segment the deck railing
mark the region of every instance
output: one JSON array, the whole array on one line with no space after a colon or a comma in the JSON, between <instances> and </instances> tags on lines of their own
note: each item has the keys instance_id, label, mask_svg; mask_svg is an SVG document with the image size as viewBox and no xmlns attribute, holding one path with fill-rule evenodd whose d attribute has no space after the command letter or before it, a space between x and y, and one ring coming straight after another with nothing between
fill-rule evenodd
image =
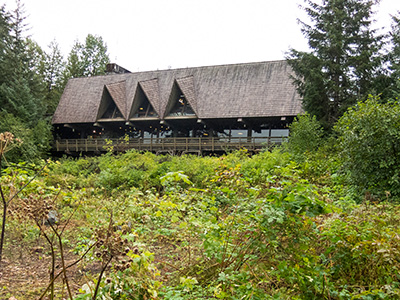
<instances>
[{"instance_id":1,"label":"deck railing","mask_svg":"<svg viewBox=\"0 0 400 300\"><path fill-rule=\"evenodd\" d=\"M256 151L276 145L281 143L285 137L173 137L169 138L142 138L120 139L60 139L55 141L54 145L54 149L58 152L105 152L110 150L118 152L125 151L131 149L136 149L140 151L149 151L159 153L190 153L215 152L225 152L245 148L251 151Z\"/></svg>"}]
</instances>

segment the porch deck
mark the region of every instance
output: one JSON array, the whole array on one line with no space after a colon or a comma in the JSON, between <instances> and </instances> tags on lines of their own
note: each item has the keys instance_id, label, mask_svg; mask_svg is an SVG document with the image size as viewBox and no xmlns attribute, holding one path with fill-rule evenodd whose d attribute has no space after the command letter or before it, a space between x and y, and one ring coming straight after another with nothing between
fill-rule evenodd
<instances>
[{"instance_id":1,"label":"porch deck","mask_svg":"<svg viewBox=\"0 0 400 300\"><path fill-rule=\"evenodd\" d=\"M58 152L72 153L75 152L106 152L111 150L115 152L123 152L131 149L135 149L141 151L148 151L156 153L168 153L173 154L196 153L200 155L204 152L226 152L245 148L250 151L255 152L259 151L264 148L268 148L281 143L285 137L194 137L170 137L168 138L142 138L120 139L63 139L55 141L53 149Z\"/></svg>"}]
</instances>

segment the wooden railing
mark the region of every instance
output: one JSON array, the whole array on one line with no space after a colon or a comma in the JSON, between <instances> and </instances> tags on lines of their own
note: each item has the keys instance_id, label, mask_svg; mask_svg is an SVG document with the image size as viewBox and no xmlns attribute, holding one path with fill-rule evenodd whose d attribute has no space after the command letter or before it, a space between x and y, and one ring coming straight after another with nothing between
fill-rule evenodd
<instances>
[{"instance_id":1,"label":"wooden railing","mask_svg":"<svg viewBox=\"0 0 400 300\"><path fill-rule=\"evenodd\" d=\"M190 153L215 152L225 152L245 148L251 151L256 151L273 146L282 142L285 137L242 137L238 138L220 137L179 137L175 138L132 138L128 140L124 139L66 139L56 140L54 144L54 150L58 152L105 152L110 150L118 152L125 151L131 149L136 149L140 151L149 151L159 153Z\"/></svg>"}]
</instances>

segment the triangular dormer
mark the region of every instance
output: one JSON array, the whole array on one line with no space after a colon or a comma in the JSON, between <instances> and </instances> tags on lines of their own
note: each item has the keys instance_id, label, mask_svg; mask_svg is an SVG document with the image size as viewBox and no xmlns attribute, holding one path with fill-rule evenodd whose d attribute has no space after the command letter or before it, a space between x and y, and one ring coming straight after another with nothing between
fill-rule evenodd
<instances>
[{"instance_id":1,"label":"triangular dormer","mask_svg":"<svg viewBox=\"0 0 400 300\"><path fill-rule=\"evenodd\" d=\"M156 99L151 99L154 101L150 101L149 97L146 95L145 90L149 89L149 85L155 85L148 82L147 83L143 82L139 82L137 86L136 92L135 94L131 111L129 118L131 119L136 118L158 118L159 116L152 103L150 103L158 100ZM155 95L150 94L154 97ZM148 93L149 95L149 90Z\"/></svg>"},{"instance_id":2,"label":"triangular dormer","mask_svg":"<svg viewBox=\"0 0 400 300\"><path fill-rule=\"evenodd\" d=\"M105 86L114 102L121 113L123 118L126 119L126 82L124 81L120 81L122 82L118 82L105 85Z\"/></svg>"},{"instance_id":3,"label":"triangular dormer","mask_svg":"<svg viewBox=\"0 0 400 300\"><path fill-rule=\"evenodd\" d=\"M193 99L192 94L188 96L182 90L179 83L179 79L174 82L166 110L165 117L169 117L190 116L196 116L195 110L193 108L191 98Z\"/></svg>"},{"instance_id":4,"label":"triangular dormer","mask_svg":"<svg viewBox=\"0 0 400 300\"><path fill-rule=\"evenodd\" d=\"M103 119L119 119L123 120L124 119L123 115L113 99L110 94L110 93L105 85L103 92L103 93L100 105L97 116L97 120Z\"/></svg>"}]
</instances>

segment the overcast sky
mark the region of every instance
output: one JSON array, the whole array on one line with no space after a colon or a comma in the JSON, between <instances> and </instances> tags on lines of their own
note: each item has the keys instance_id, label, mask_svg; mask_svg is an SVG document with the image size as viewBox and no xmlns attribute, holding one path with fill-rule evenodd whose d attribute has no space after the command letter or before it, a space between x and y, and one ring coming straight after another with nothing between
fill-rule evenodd
<instances>
[{"instance_id":1,"label":"overcast sky","mask_svg":"<svg viewBox=\"0 0 400 300\"><path fill-rule=\"evenodd\" d=\"M291 47L300 50L307 50L307 44L297 23L298 18L307 21L307 17L298 6L303 0L112 0L23 0L30 27L29 35L45 50L53 39L57 40L65 58L76 40L83 42L88 33L101 36L107 44L111 60L133 72L159 69L176 68L276 60L283 59L286 51ZM390 15L400 10L400 0L382 0L375 17L378 21L378 26L390 27ZM10 10L15 8L15 0L0 0Z\"/></svg>"}]
</instances>

